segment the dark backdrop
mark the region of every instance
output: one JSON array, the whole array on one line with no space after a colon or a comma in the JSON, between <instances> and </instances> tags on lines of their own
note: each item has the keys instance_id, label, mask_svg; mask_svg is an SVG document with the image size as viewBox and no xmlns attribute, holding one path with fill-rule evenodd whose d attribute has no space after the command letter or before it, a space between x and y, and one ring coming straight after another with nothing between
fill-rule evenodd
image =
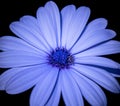
<instances>
[{"instance_id":1,"label":"dark backdrop","mask_svg":"<svg viewBox=\"0 0 120 106\"><path fill-rule=\"evenodd\" d=\"M96 18L101 17L108 19L108 28L110 28L116 31L117 33L117 37L115 37L115 39L120 41L120 12L119 14L120 6L118 2L117 2L118 0L96 0L53 0L56 2L60 9L69 4L73 4L77 7L84 5L85 6L89 6L91 9L91 16L89 20L90 21ZM10 0L6 0L2 1L2 0L0 2L0 36L8 35L12 35L13 34L9 29L9 24L14 21L19 20L20 17L24 15L31 15L35 16L37 8L40 6L42 6L49 0L15 0L17 1ZM4 92L5 91L0 91L0 106L29 106L29 97L32 90L32 87L31 89L23 93L16 95L9 95ZM114 94L103 89L107 97L108 101L108 106L120 106L120 95L118 94ZM116 55L107 56L118 62L120 62L120 55L118 54ZM61 97L60 106L64 106L64 104L62 99ZM87 102L85 100L85 106L89 106ZM6 70L0 69L0 73L1 73ZM120 83L120 79L116 79L119 81Z\"/></svg>"}]
</instances>

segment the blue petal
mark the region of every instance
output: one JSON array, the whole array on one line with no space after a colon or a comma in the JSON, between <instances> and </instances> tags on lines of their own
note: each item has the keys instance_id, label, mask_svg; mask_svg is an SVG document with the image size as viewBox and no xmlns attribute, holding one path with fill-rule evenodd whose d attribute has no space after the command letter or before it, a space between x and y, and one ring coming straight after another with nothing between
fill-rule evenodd
<instances>
[{"instance_id":1,"label":"blue petal","mask_svg":"<svg viewBox=\"0 0 120 106\"><path fill-rule=\"evenodd\" d=\"M23 66L34 65L44 63L46 63L47 60L46 59L45 54L42 53L38 54L33 53L29 52L21 51L8 51L6 52L1 52L0 55L0 67L3 68L7 68L18 67Z\"/></svg>"},{"instance_id":2,"label":"blue petal","mask_svg":"<svg viewBox=\"0 0 120 106\"><path fill-rule=\"evenodd\" d=\"M62 39L61 40L62 46L65 46L68 38L68 33L70 25L69 27L69 25L71 22L71 20L73 16L76 11L76 9L74 5L69 5L65 7L64 7L61 12L62 16L61 14L62 18Z\"/></svg>"},{"instance_id":3,"label":"blue petal","mask_svg":"<svg viewBox=\"0 0 120 106\"><path fill-rule=\"evenodd\" d=\"M83 31L88 20L90 13L90 9L87 7L83 7L85 6L79 7L74 13L74 7L72 6L68 8L72 8L72 12L70 12L71 10L68 11L67 8L64 8L63 12L62 10L62 19L64 23L62 23L66 28L64 29L67 29L65 33L65 30L63 34L62 32L63 36L62 34L63 39L62 37L63 40L65 35L66 36L67 36L67 40L65 40L65 45L61 45L64 46L66 46L67 50L68 49L73 46L74 43L76 42ZM70 19L69 19L68 15L65 15L65 13L67 14L72 13ZM68 25L65 25L66 23ZM67 35L66 34L67 32Z\"/></svg>"},{"instance_id":4,"label":"blue petal","mask_svg":"<svg viewBox=\"0 0 120 106\"><path fill-rule=\"evenodd\" d=\"M79 57L78 55L76 56L75 57L75 63L82 64L90 65L93 66L97 67L102 68L107 71L111 73L112 75L116 77L120 77L120 64L110 59L109 59L102 57L94 57L92 56L88 57L90 56L86 57Z\"/></svg>"},{"instance_id":5,"label":"blue petal","mask_svg":"<svg viewBox=\"0 0 120 106\"><path fill-rule=\"evenodd\" d=\"M58 76L58 72L59 72L57 68L48 67L48 69L47 73L40 78L39 82L35 87L32 92L30 99L30 106L45 106L49 100L51 96L52 92L54 92L54 89L56 86Z\"/></svg>"},{"instance_id":6,"label":"blue petal","mask_svg":"<svg viewBox=\"0 0 120 106\"><path fill-rule=\"evenodd\" d=\"M116 68L118 69L112 68L107 67L99 66L98 67L103 69L107 71L113 75L115 77L120 77L120 68ZM120 67L120 63L119 66Z\"/></svg>"},{"instance_id":7,"label":"blue petal","mask_svg":"<svg viewBox=\"0 0 120 106\"><path fill-rule=\"evenodd\" d=\"M36 38L38 38L40 42L40 40L42 45L41 45L41 48L42 48L42 46L43 46L43 49L45 49L50 46L47 44L46 40L43 37L41 32L39 28L38 20L35 17L32 16L26 15L20 18L20 22L23 23L26 26L27 29L30 29L30 31L32 32ZM44 48L44 46L46 47ZM43 45L45 45L43 46Z\"/></svg>"},{"instance_id":8,"label":"blue petal","mask_svg":"<svg viewBox=\"0 0 120 106\"><path fill-rule=\"evenodd\" d=\"M102 69L98 68L85 65L74 64L76 65L72 66L77 70L78 70L78 72L94 81L104 88L112 92L116 93L120 93L120 86L116 79L109 73L106 71Z\"/></svg>"},{"instance_id":9,"label":"blue petal","mask_svg":"<svg viewBox=\"0 0 120 106\"><path fill-rule=\"evenodd\" d=\"M59 47L58 46L60 42L59 39L60 41L60 16L58 8L54 2L50 1L51 2L46 3L45 7L40 7L37 11L37 16L39 27L41 31L42 35L45 39L48 44L53 48Z\"/></svg>"},{"instance_id":10,"label":"blue petal","mask_svg":"<svg viewBox=\"0 0 120 106\"><path fill-rule=\"evenodd\" d=\"M107 25L107 23L108 23L106 19L102 18L98 18L94 20L89 23L86 27L84 32L84 36L88 37L89 36L88 33L90 33L94 32L98 30L105 29ZM83 36L83 35L82 34L82 36Z\"/></svg>"},{"instance_id":11,"label":"blue petal","mask_svg":"<svg viewBox=\"0 0 120 106\"><path fill-rule=\"evenodd\" d=\"M56 85L50 97L48 103L47 101L46 106L58 106L59 104L59 102L61 94L61 88L62 84L61 79L61 74L59 72L59 75L57 79Z\"/></svg>"},{"instance_id":12,"label":"blue petal","mask_svg":"<svg viewBox=\"0 0 120 106\"><path fill-rule=\"evenodd\" d=\"M105 43L99 45L91 48L80 53L78 52L76 55L76 56L79 55L79 57L88 56L97 56L104 55L113 54L120 53L120 42L118 41L113 40L109 41Z\"/></svg>"},{"instance_id":13,"label":"blue petal","mask_svg":"<svg viewBox=\"0 0 120 106\"><path fill-rule=\"evenodd\" d=\"M8 36L4 36L0 38L0 50L7 51L12 51L10 50L17 51L25 51L29 52L38 53L40 52L40 50L30 45L21 39L20 39L16 37Z\"/></svg>"},{"instance_id":14,"label":"blue petal","mask_svg":"<svg viewBox=\"0 0 120 106\"><path fill-rule=\"evenodd\" d=\"M30 27L22 22L14 22L10 24L10 28L12 31L13 32L19 37L25 41L29 44L37 48L38 49L45 51L47 51L51 48L48 47L50 46L48 45L47 44L43 38L39 29L39 33L36 29Z\"/></svg>"},{"instance_id":15,"label":"blue petal","mask_svg":"<svg viewBox=\"0 0 120 106\"><path fill-rule=\"evenodd\" d=\"M42 75L42 74L46 74L47 71L48 73L48 65L35 65L37 66L33 66L24 68L19 68L22 70L20 71L13 75L14 74L8 73L11 77L10 76L9 81L6 82L6 84L5 89L7 93L12 94L17 94L23 92L27 90L33 86L38 82L39 82L40 78ZM5 80L5 77L4 78Z\"/></svg>"},{"instance_id":16,"label":"blue petal","mask_svg":"<svg viewBox=\"0 0 120 106\"><path fill-rule=\"evenodd\" d=\"M6 71L0 75L0 90L5 90L6 85L9 80L10 79L15 75L25 69L26 68L14 68L10 69Z\"/></svg>"},{"instance_id":17,"label":"blue petal","mask_svg":"<svg viewBox=\"0 0 120 106\"><path fill-rule=\"evenodd\" d=\"M72 51L71 51L73 54L79 52L86 50L95 46L99 44L109 40L115 37L116 33L112 30L104 29L100 30L99 30L89 33L87 33L87 36L84 36L84 33L83 35L75 45L72 49Z\"/></svg>"},{"instance_id":18,"label":"blue petal","mask_svg":"<svg viewBox=\"0 0 120 106\"><path fill-rule=\"evenodd\" d=\"M20 22L24 24L26 27L30 28L35 31L40 32L38 25L40 24L37 23L37 19L35 17L28 15L26 15L20 18Z\"/></svg>"},{"instance_id":19,"label":"blue petal","mask_svg":"<svg viewBox=\"0 0 120 106\"><path fill-rule=\"evenodd\" d=\"M82 93L85 98L91 105L92 106L106 106L107 102L106 97L104 93L98 85L84 76L79 73L78 73L74 70L70 72L76 81L79 86L80 89Z\"/></svg>"},{"instance_id":20,"label":"blue petal","mask_svg":"<svg viewBox=\"0 0 120 106\"><path fill-rule=\"evenodd\" d=\"M66 106L84 106L83 99L79 88L73 77L70 75L69 71L72 71L70 70L62 70L61 74L63 74L61 76L62 80L61 78L62 84L62 95L65 102Z\"/></svg>"},{"instance_id":21,"label":"blue petal","mask_svg":"<svg viewBox=\"0 0 120 106\"><path fill-rule=\"evenodd\" d=\"M86 57L77 57L78 55L75 57L75 63L84 64L95 66L101 66L111 68L120 69L120 67L119 63L116 62L110 59L102 57L94 57L92 56L88 57L90 56Z\"/></svg>"},{"instance_id":22,"label":"blue petal","mask_svg":"<svg viewBox=\"0 0 120 106\"><path fill-rule=\"evenodd\" d=\"M61 28L60 15L59 10L57 6L54 2L50 1L51 2L47 2L45 6L46 10L47 9L49 16L49 18L51 18L50 22L51 21L53 22L51 24L53 25L54 33L55 33L54 37L56 38L57 45L59 48L60 44L61 32Z\"/></svg>"}]
</instances>

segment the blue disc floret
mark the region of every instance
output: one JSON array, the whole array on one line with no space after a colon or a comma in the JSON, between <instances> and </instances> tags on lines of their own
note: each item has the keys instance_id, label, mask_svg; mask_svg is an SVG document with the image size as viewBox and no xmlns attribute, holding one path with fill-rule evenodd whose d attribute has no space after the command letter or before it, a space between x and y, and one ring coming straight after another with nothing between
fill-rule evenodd
<instances>
[{"instance_id":1,"label":"blue disc floret","mask_svg":"<svg viewBox=\"0 0 120 106\"><path fill-rule=\"evenodd\" d=\"M70 68L68 67L74 63L74 57L68 52L70 51L68 51L64 48L58 48L54 50L49 54L48 59L49 61L47 62L53 66L57 67L61 69L66 68Z\"/></svg>"}]
</instances>

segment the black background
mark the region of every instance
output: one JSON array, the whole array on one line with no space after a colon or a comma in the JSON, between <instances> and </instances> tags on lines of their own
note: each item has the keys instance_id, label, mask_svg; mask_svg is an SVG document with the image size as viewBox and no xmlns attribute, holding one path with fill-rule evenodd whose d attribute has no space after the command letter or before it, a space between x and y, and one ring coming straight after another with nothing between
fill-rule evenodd
<instances>
[{"instance_id":1,"label":"black background","mask_svg":"<svg viewBox=\"0 0 120 106\"><path fill-rule=\"evenodd\" d=\"M119 6L118 0L79 0L54 0L61 10L65 5L73 4L77 6L75 7L84 6L82 5L87 6L91 8L91 15L89 21L90 21L96 18L103 17L107 19L108 21L108 28L115 30L117 32L117 36L113 39L119 40L120 42L120 14L119 9L120 11L120 4ZM17 1L9 0L3 0L5 1L0 1L0 36L9 35L13 35L13 34L9 29L9 24L12 22L17 20L24 15L31 15L35 16L36 15L36 11L39 6L44 6L44 4L49 0L15 0ZM11 95L7 94L3 91L0 91L0 106L29 106L29 97L32 90L32 87L31 89L23 93L15 95ZM104 89L103 89L107 97L108 101L108 106L120 106L120 94L116 94L109 92ZM118 62L120 62L120 55L118 54L114 55L107 56L110 58ZM60 102L60 106L64 106L64 104L62 98L61 98ZM89 106L87 102L85 100L85 106ZM5 70L1 69L0 68L0 73L1 73ZM116 78L119 82L120 84L120 78Z\"/></svg>"}]
</instances>

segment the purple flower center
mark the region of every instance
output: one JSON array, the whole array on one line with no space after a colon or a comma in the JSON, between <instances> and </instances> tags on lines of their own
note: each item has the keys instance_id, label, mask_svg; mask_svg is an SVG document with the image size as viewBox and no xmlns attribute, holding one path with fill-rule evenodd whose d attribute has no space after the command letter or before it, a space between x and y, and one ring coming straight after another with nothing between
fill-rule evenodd
<instances>
[{"instance_id":1,"label":"purple flower center","mask_svg":"<svg viewBox=\"0 0 120 106\"><path fill-rule=\"evenodd\" d=\"M74 62L74 58L69 52L68 50L67 52L67 50L63 48L61 49L62 48L58 48L54 50L53 50L49 56L48 58L49 62L49 64L52 64L50 65L60 68L58 69L69 68L69 66L73 64Z\"/></svg>"}]
</instances>

